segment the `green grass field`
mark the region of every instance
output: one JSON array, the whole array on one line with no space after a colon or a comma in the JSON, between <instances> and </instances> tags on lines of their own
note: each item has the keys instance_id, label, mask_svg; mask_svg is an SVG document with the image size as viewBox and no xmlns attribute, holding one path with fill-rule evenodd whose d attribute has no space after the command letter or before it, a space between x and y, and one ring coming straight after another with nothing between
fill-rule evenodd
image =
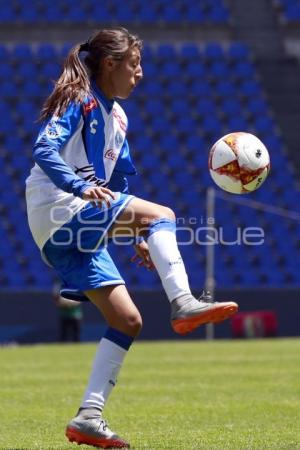
<instances>
[{"instance_id":1,"label":"green grass field","mask_svg":"<svg viewBox=\"0 0 300 450\"><path fill-rule=\"evenodd\" d=\"M107 406L105 416L113 429L130 441L133 449L157 450L162 449L228 449L233 450L300 449L300 339L295 339L272 340L193 342L136 343L130 351L116 387ZM69 445L64 436L64 428L69 418L73 416L82 397L96 345L92 344L19 347L4 347L0 349L0 449L22 450L85 449L92 447Z\"/></svg>"}]
</instances>

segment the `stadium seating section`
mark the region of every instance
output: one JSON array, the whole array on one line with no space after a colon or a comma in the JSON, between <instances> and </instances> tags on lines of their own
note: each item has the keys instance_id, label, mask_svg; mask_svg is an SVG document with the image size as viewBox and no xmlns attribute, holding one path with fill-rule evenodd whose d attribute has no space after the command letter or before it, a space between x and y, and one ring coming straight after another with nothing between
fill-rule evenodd
<instances>
[{"instance_id":1,"label":"stadium seating section","mask_svg":"<svg viewBox=\"0 0 300 450\"><path fill-rule=\"evenodd\" d=\"M183 0L179 0L175 2L172 0L153 0L148 2L143 0L128 1L118 0L89 0L89 2L82 0L75 2L72 0L58 0L54 2L51 0L43 0L42 2L34 0L8 2L3 0L0 0L0 22L37 23L81 23L85 22L98 23L128 23L145 24L160 23L164 24L181 23L226 23L229 19L229 12L223 0L203 0L200 2L187 2Z\"/></svg>"},{"instance_id":2,"label":"stadium seating section","mask_svg":"<svg viewBox=\"0 0 300 450\"><path fill-rule=\"evenodd\" d=\"M200 46L194 44L145 46L143 59L144 79L131 98L123 104L129 118L129 140L139 173L138 177L131 177L132 192L144 198L174 207L179 219L179 227L191 226L192 232L181 229L178 234L191 283L195 288L200 288L204 279L206 246L200 243L206 241L206 188L213 185L207 167L208 148L221 136L232 131L243 130L257 134L271 151L272 173L262 188L246 198L299 211L300 200L289 163L248 48L237 42L224 47L215 42ZM1 176L0 181L1 229L0 286L19 289L50 287L53 281L53 274L42 262L27 225L24 200L24 182L32 165L32 144L39 127L36 121L42 102L52 87L51 80L58 76L62 59L68 49L45 44L34 46L22 44L13 46L0 46L0 160ZM299 259L292 250L300 247L299 230L292 221L261 210L237 204L233 195L230 200L216 199L216 225L219 230L218 238L222 244L216 246L216 277L218 285L227 286L276 285L299 283ZM136 270L129 261L133 250L127 246L111 246L111 252L130 287L159 287L158 275L142 269ZM246 227L264 227L265 245L232 244ZM198 244L187 245L192 233L197 237Z\"/></svg>"}]
</instances>

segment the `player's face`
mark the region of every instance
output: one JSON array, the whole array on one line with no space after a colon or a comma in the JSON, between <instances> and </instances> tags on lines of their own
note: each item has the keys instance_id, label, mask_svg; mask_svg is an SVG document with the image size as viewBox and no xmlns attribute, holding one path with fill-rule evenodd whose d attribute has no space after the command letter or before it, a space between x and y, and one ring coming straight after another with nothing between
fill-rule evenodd
<instances>
[{"instance_id":1,"label":"player's face","mask_svg":"<svg viewBox=\"0 0 300 450\"><path fill-rule=\"evenodd\" d=\"M139 49L136 47L132 47L128 52L121 62L116 62L115 66L110 75L111 85L113 93L113 97L124 99L128 97L141 79L142 79L143 75L141 64L141 57Z\"/></svg>"}]
</instances>

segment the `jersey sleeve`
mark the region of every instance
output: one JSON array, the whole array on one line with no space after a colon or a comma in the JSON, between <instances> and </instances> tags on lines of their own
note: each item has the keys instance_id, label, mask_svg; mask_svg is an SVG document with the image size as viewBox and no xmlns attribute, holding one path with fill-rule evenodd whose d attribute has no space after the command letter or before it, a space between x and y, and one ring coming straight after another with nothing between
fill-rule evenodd
<instances>
[{"instance_id":1,"label":"jersey sleeve","mask_svg":"<svg viewBox=\"0 0 300 450\"><path fill-rule=\"evenodd\" d=\"M72 193L76 196L82 197L84 190L91 185L75 174L69 165L68 166L60 155L60 150L65 146L80 124L81 116L81 104L77 103L71 103L63 115L59 117L53 116L43 124L33 149L33 156L34 160L39 166L48 176L57 187L67 192Z\"/></svg>"}]
</instances>

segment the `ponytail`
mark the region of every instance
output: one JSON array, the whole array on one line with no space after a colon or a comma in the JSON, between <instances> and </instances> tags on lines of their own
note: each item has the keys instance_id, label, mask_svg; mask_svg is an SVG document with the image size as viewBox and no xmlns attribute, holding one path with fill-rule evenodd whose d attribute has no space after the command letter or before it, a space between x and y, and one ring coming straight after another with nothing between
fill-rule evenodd
<instances>
[{"instance_id":1,"label":"ponytail","mask_svg":"<svg viewBox=\"0 0 300 450\"><path fill-rule=\"evenodd\" d=\"M121 61L125 56L129 49L133 47L142 48L142 41L135 35L130 34L127 29L120 27L121 28L104 29L99 31L86 42L82 44L79 44L72 48L65 61L63 71L61 75L55 84L54 90L45 102L41 112L40 119L43 120L54 114L60 116L64 113L70 102L82 102L86 96L90 94L90 77L96 78L101 72L103 59L108 56L117 61ZM83 63L80 59L79 54L81 52L87 53Z\"/></svg>"},{"instance_id":2,"label":"ponytail","mask_svg":"<svg viewBox=\"0 0 300 450\"><path fill-rule=\"evenodd\" d=\"M82 102L85 97L90 93L90 83L89 76L85 67L78 56L81 51L88 51L89 42L83 44L79 44L72 48L66 58L61 76L57 80L53 91L47 99L44 104L41 112L40 119L43 120L54 114L60 116L64 113L67 108L69 103L73 101L78 102Z\"/></svg>"}]
</instances>

